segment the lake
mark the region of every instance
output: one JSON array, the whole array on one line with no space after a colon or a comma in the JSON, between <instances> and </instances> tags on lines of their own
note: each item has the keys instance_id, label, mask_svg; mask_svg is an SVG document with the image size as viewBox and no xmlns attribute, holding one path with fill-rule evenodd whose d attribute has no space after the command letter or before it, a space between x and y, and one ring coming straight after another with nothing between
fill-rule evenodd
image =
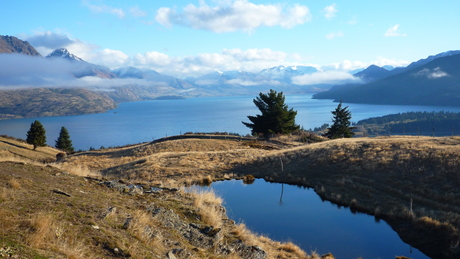
<instances>
[{"instance_id":1,"label":"lake","mask_svg":"<svg viewBox=\"0 0 460 259\"><path fill-rule=\"evenodd\" d=\"M320 255L330 252L337 258L346 259L364 258L369 259L382 258L392 258L403 255L410 258L417 259L429 258L418 250L403 242L385 221L376 222L375 217L359 213L353 214L348 208L340 207L327 201L323 201L313 190L285 184L270 183L258 178L253 184L246 185L240 180L234 180L215 182L209 187L191 187L207 189L212 188L218 196L222 197L229 217L238 223L242 222L255 233L262 234L278 241L290 241L298 245L306 252L316 251Z\"/></svg>"},{"instance_id":2,"label":"lake","mask_svg":"<svg viewBox=\"0 0 460 259\"><path fill-rule=\"evenodd\" d=\"M76 150L87 150L91 147L95 148L126 145L150 141L167 136L182 134L186 132L227 132L245 135L250 133L250 129L244 126L241 121L249 122L246 116L260 114L253 102L254 96L234 96L232 97L211 97L193 98L178 100L159 100L125 103L120 104L118 108L105 113L73 116L32 118L7 120L0 120L0 134L25 139L31 123L35 120L39 120L45 127L48 145L54 146L62 126L67 128L74 146ZM331 123L332 111L339 105L329 100L311 99L312 95L286 95L286 102L289 107L297 111L296 123L307 129L319 127L325 123ZM445 111L460 112L460 107L442 107L420 106L352 104L343 104L349 107L352 114L352 121L356 122L362 119L410 111Z\"/></svg>"}]
</instances>

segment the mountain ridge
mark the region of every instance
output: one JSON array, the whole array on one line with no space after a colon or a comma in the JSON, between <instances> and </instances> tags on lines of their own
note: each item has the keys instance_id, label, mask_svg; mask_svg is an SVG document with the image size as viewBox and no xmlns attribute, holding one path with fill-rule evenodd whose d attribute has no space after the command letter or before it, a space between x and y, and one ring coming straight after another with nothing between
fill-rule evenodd
<instances>
[{"instance_id":1,"label":"mountain ridge","mask_svg":"<svg viewBox=\"0 0 460 259\"><path fill-rule=\"evenodd\" d=\"M25 55L36 56L42 56L29 42L25 41L23 41L13 36L4 36L0 35L0 53L20 53Z\"/></svg>"},{"instance_id":2,"label":"mountain ridge","mask_svg":"<svg viewBox=\"0 0 460 259\"><path fill-rule=\"evenodd\" d=\"M390 104L417 105L452 106L460 106L460 71L457 69L460 65L460 54L442 56L420 66L410 69L398 74L389 76L380 80L361 85L347 85L340 87L336 87L326 92L315 94L312 98L319 99L333 99L337 101L341 100L348 103Z\"/></svg>"}]
</instances>

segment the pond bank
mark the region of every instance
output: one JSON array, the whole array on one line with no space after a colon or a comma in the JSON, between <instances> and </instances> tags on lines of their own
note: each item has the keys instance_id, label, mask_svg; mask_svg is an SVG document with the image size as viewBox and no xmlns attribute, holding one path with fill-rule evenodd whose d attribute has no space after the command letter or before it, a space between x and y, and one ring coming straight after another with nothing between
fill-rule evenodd
<instances>
[{"instance_id":1,"label":"pond bank","mask_svg":"<svg viewBox=\"0 0 460 259\"><path fill-rule=\"evenodd\" d=\"M355 139L339 140L291 149L261 157L258 160L235 169L270 181L312 187L324 199L353 210L366 213L388 222L404 241L433 258L458 258L460 254L458 250L460 217L460 191L457 187L460 183L459 175L460 167L460 138L393 138Z\"/></svg>"}]
</instances>

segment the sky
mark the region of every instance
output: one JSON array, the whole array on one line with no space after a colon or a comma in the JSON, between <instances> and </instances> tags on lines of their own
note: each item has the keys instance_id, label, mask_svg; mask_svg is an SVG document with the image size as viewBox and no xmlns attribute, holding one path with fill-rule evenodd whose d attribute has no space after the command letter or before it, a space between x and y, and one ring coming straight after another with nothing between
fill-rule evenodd
<instances>
[{"instance_id":1,"label":"sky","mask_svg":"<svg viewBox=\"0 0 460 259\"><path fill-rule=\"evenodd\" d=\"M348 71L373 65L405 66L414 61L446 51L460 49L460 0L388 0L384 1L344 0L180 0L173 1L155 0L134 0L130 1L112 0L14 1L0 0L0 35L14 36L30 42L44 57L56 48L66 48L72 53L89 62L106 66L112 69L129 66L151 69L161 73L178 77L196 76L215 71L240 70L254 72L275 66L308 65L317 67L324 71Z\"/></svg>"}]
</instances>

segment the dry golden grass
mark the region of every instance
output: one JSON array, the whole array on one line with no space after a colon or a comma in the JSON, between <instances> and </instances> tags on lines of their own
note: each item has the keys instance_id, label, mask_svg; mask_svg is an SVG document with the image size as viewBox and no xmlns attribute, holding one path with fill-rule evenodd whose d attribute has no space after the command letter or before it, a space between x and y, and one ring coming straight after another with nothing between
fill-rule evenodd
<instances>
[{"instance_id":1,"label":"dry golden grass","mask_svg":"<svg viewBox=\"0 0 460 259\"><path fill-rule=\"evenodd\" d=\"M20 189L21 187L21 185L18 179L15 179L13 178L9 180L7 185L11 188L16 189Z\"/></svg>"},{"instance_id":2,"label":"dry golden grass","mask_svg":"<svg viewBox=\"0 0 460 259\"><path fill-rule=\"evenodd\" d=\"M222 225L222 220L224 217L224 211L222 205L223 200L215 194L213 190L205 191L196 189L192 189L189 193L193 200L193 206L198 209L198 212L202 220L206 223L216 228L220 228Z\"/></svg>"},{"instance_id":3,"label":"dry golden grass","mask_svg":"<svg viewBox=\"0 0 460 259\"><path fill-rule=\"evenodd\" d=\"M63 162L47 166L39 161L35 162L15 155L5 156L5 160L14 162L0 162L0 213L2 229L7 230L2 240L15 245L6 247L22 258L46 257L61 258L107 258L117 256L129 256L133 258L151 258L157 256L163 257L177 242L193 253L190 258L222 258L222 255L213 255L217 248L196 251L174 230L159 221L169 219L160 217L154 217L145 209L152 204L164 207L178 214L179 219L189 217L200 224L213 226L216 230L222 228L222 236L218 240L222 245L235 238L229 229L233 226L226 218L221 199L212 193L176 194L166 194L162 197L121 195L80 176L98 176L97 168L101 169L103 165L113 165L145 159L146 162L134 163L146 171L144 177L152 177L151 180L161 182L162 186L180 186L184 180L185 171L179 177L180 181L168 177L168 173L175 172L166 164L186 165L193 167L190 175L209 183L217 176L231 178L238 175L231 172L214 173L220 170L231 168L234 164L227 164L227 157L235 164L243 164L268 151L264 149L254 149L246 147L242 143L223 140L215 141L210 144L200 141L194 146L194 141L189 140L184 142L186 148L183 161L171 152L152 154L149 158L130 157L126 155L142 145L116 149L124 155L120 158L115 150L100 151L74 156ZM249 243L258 242L275 253L268 258L303 258L291 255L299 252L291 245L271 241L267 238L254 235L247 239ZM162 158L161 163L163 172L159 176L151 173L145 165L154 162L155 156ZM117 210L113 213L100 217L107 208L116 206ZM91 165L99 156L106 160L92 167ZM66 196L52 192L55 189L63 190L71 196ZM197 157L213 161L208 166L206 161L191 161ZM209 152L199 152L199 145L205 145ZM237 254L233 253L226 258L240 258ZM127 218L131 218L130 224L124 228ZM86 162L80 164L76 157ZM14 248L20 244L22 249ZM71 174L62 174L63 170ZM243 227L237 227L244 233ZM241 152L243 159L238 158ZM229 152L224 150L230 148Z\"/></svg>"},{"instance_id":4,"label":"dry golden grass","mask_svg":"<svg viewBox=\"0 0 460 259\"><path fill-rule=\"evenodd\" d=\"M299 247L291 242L287 242L285 243L274 241L264 236L256 234L249 230L244 223L241 223L234 225L230 232L238 238L242 240L247 244L253 246L258 246L262 248L262 250L266 251L268 255L268 258L314 258L307 255L308 254ZM312 257L314 254L312 252Z\"/></svg>"},{"instance_id":5,"label":"dry golden grass","mask_svg":"<svg viewBox=\"0 0 460 259\"><path fill-rule=\"evenodd\" d=\"M55 162L56 154L60 153L60 151L51 147L40 147L36 149L38 150L33 150L33 146L28 144L23 141L17 139L1 136L0 137L0 161L11 161L11 159L26 160L30 162L41 162L39 163L48 162Z\"/></svg>"},{"instance_id":6,"label":"dry golden grass","mask_svg":"<svg viewBox=\"0 0 460 259\"><path fill-rule=\"evenodd\" d=\"M306 145L287 143L280 143L291 139L280 139L271 143L208 139L180 139L156 143L147 143L120 148L79 153L67 157L56 165L63 171L82 176L102 176L116 179L120 178L140 182L172 187L178 187L200 182L205 184L217 179L239 178L248 175L273 181L283 182L313 187L324 198L345 206L353 206L355 210L366 212L384 218L389 216L407 218L411 198L414 205L413 211L415 219L425 217L435 218L440 224L460 225L460 191L457 187L460 183L460 137L449 137L441 138L396 136L392 137L341 139ZM5 200L15 197L15 192L23 191L25 183L21 180L19 189L9 186L3 187L0 199ZM15 159L23 156L2 148L0 143L0 158L7 154ZM212 218L223 218L217 209L206 222L216 222ZM421 224L436 226L436 222L424 220ZM278 253L290 251L289 245L285 245ZM131 246L142 246L144 241L139 240ZM36 153L29 153L28 157L40 161L32 156ZM26 148L18 148L22 151L31 151ZM209 206L204 202L200 206ZM200 215L204 220L207 215Z\"/></svg>"},{"instance_id":7,"label":"dry golden grass","mask_svg":"<svg viewBox=\"0 0 460 259\"><path fill-rule=\"evenodd\" d=\"M245 142L232 140L200 139L180 139L157 143L150 143L115 149L109 149L92 152L86 152L66 157L60 164L65 164L71 166L77 165L86 167L90 170L99 171L106 177L111 177L150 182L159 181L165 181L168 179L173 179L181 185L193 182L204 182L211 178L225 178L226 171L230 170L236 165L244 164L254 160L262 154L269 152L268 150L261 148L252 148L244 144Z\"/></svg>"},{"instance_id":8,"label":"dry golden grass","mask_svg":"<svg viewBox=\"0 0 460 259\"><path fill-rule=\"evenodd\" d=\"M27 237L27 243L32 246L38 248L45 248L54 242L55 238L56 238L54 234L55 224L53 216L49 214L41 213L37 213L39 214L34 215L30 221L30 225L31 233Z\"/></svg>"}]
</instances>

